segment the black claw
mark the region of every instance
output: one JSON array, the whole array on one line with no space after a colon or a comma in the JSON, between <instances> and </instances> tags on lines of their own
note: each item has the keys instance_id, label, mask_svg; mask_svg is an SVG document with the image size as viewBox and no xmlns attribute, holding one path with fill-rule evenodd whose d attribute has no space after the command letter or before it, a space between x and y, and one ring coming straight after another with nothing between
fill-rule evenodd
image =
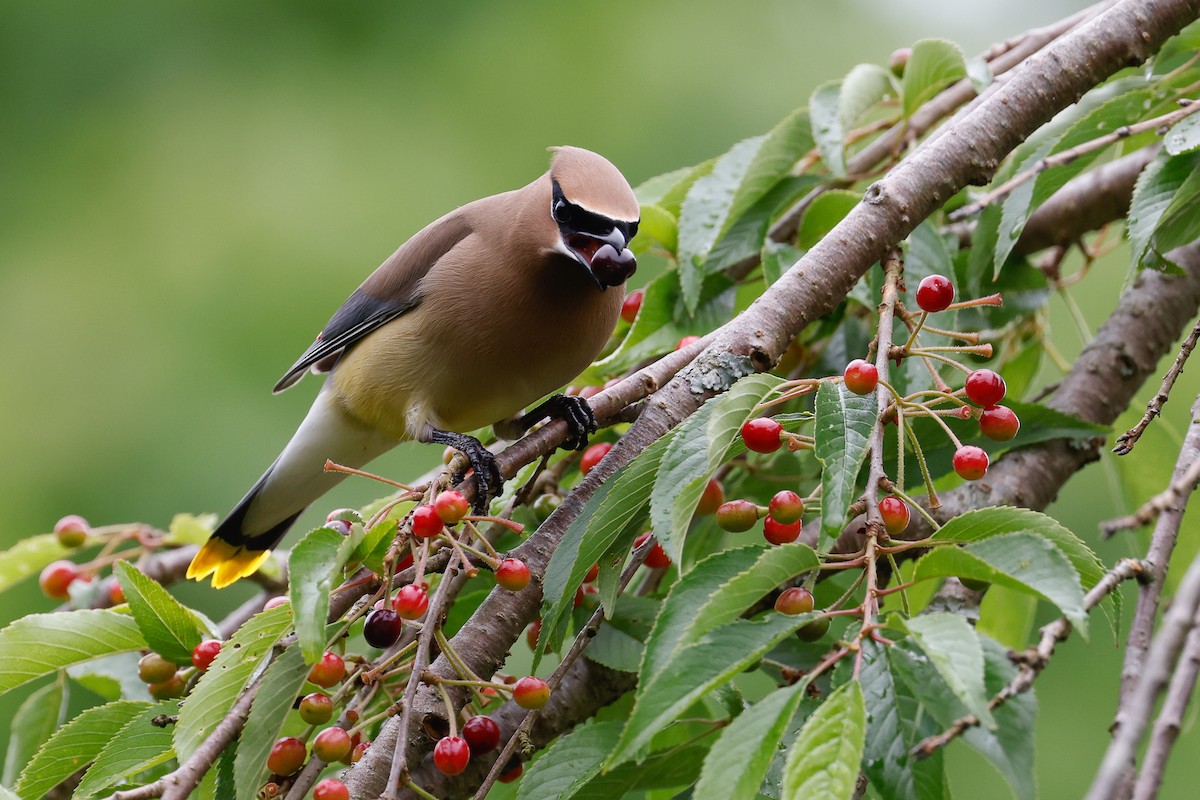
<instances>
[{"instance_id":1,"label":"black claw","mask_svg":"<svg viewBox=\"0 0 1200 800\"><path fill-rule=\"evenodd\" d=\"M564 449L581 450L587 446L589 435L598 431L598 425L594 414L586 398L559 394L549 398L529 415L549 416L561 419L568 425L568 436L563 445Z\"/></svg>"},{"instance_id":2,"label":"black claw","mask_svg":"<svg viewBox=\"0 0 1200 800\"><path fill-rule=\"evenodd\" d=\"M478 439L462 434L434 429L430 437L431 442L451 446L463 453L467 458L476 476L476 491L473 509L474 515L487 515L490 500L502 492L504 481L494 456Z\"/></svg>"}]
</instances>

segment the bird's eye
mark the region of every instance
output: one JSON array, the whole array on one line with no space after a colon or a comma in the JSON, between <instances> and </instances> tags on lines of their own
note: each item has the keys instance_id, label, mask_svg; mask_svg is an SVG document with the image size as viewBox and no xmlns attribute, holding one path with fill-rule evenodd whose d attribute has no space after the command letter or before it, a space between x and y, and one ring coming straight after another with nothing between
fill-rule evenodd
<instances>
[{"instance_id":1,"label":"bird's eye","mask_svg":"<svg viewBox=\"0 0 1200 800\"><path fill-rule=\"evenodd\" d=\"M559 199L553 204L552 211L552 215L556 222L560 224L566 224L570 222L572 218L572 210L570 205L564 200Z\"/></svg>"}]
</instances>

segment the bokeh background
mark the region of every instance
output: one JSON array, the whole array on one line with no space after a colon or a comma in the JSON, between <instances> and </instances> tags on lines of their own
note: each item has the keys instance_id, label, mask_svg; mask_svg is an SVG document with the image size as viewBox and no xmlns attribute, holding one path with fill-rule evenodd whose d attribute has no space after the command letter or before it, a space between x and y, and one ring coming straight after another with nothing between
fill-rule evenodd
<instances>
[{"instance_id":1,"label":"bokeh background","mask_svg":"<svg viewBox=\"0 0 1200 800\"><path fill-rule=\"evenodd\" d=\"M0 333L6 370L0 386L0 550L74 512L98 524L137 520L165 526L175 512L224 512L272 460L311 402L315 381L273 398L269 389L358 282L411 233L458 204L523 184L546 169L548 145L571 143L601 151L634 182L717 155L741 138L766 131L825 81L841 77L860 60L885 63L890 51L930 35L951 38L969 53L1085 6L1077 0L842 0L540 2L415 4L366 0L351 5L310 2L168 4L156 2L80 3L10 0L0 15ZM1099 623L1090 645L1072 638L1039 682L1038 772L1043 798L1081 795L1107 740L1121 653ZM1140 535L1098 544L1095 524L1164 485L1197 383L1187 374L1165 417L1136 450L1134 469L1107 459L1078 476L1052 511L1110 560L1144 551ZM1008 798L1003 781L961 743L949 751L956 797ZM1120 250L1076 291L1091 326L1112 309L1126 266ZM1189 762L1200 755L1199 737L1184 734L1162 797L1195 797ZM433 465L441 449L408 444L377 463L385 474L408 477ZM31 581L0 596L0 623L52 606ZM1056 299L1052 307L1056 346L1070 360L1083 337ZM242 600L250 590L237 586L218 597L193 585L181 596L216 614ZM322 508L361 504L380 493L367 481L349 481ZM25 691L0 698L0 750L8 740L7 722ZM1197 532L1189 521L1183 548L1191 555Z\"/></svg>"}]
</instances>

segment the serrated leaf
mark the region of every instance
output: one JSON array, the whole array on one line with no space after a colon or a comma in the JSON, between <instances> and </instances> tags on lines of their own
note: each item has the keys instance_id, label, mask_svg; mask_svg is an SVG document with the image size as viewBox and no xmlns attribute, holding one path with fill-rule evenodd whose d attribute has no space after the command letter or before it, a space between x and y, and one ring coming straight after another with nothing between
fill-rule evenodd
<instances>
[{"instance_id":1,"label":"serrated leaf","mask_svg":"<svg viewBox=\"0 0 1200 800\"><path fill-rule=\"evenodd\" d=\"M13 785L22 770L36 752L50 737L62 722L66 711L66 682L61 678L34 691L19 707L11 719L9 741L4 760L2 784Z\"/></svg>"},{"instance_id":2,"label":"serrated leaf","mask_svg":"<svg viewBox=\"0 0 1200 800\"><path fill-rule=\"evenodd\" d=\"M965 707L979 718L984 726L994 730L996 724L987 706L988 700L984 683L984 658L977 634L966 619L956 614L944 612L922 614L908 619L906 624L914 642L923 650L931 663L954 694Z\"/></svg>"},{"instance_id":3,"label":"serrated leaf","mask_svg":"<svg viewBox=\"0 0 1200 800\"><path fill-rule=\"evenodd\" d=\"M671 440L663 457L650 498L651 523L660 544L680 569L687 567L682 562L683 547L689 524L707 483L726 460L729 450L739 435L742 424L752 417L755 408L780 383L780 379L768 374L753 374L740 379L724 394L709 400L681 425Z\"/></svg>"},{"instance_id":4,"label":"serrated leaf","mask_svg":"<svg viewBox=\"0 0 1200 800\"><path fill-rule=\"evenodd\" d=\"M800 704L809 681L805 679L791 686L774 691L738 717L723 731L706 758L693 794L694 800L753 800L776 753L784 733Z\"/></svg>"},{"instance_id":5,"label":"serrated leaf","mask_svg":"<svg viewBox=\"0 0 1200 800\"><path fill-rule=\"evenodd\" d=\"M810 203L802 218L797 236L797 240L801 249L806 251L812 248L838 224L845 218L861 199L861 194L850 190L832 189L821 194Z\"/></svg>"},{"instance_id":6,"label":"serrated leaf","mask_svg":"<svg viewBox=\"0 0 1200 800\"><path fill-rule=\"evenodd\" d=\"M940 234L929 219L919 225L910 234L907 240L908 245L904 267L906 283L910 286L918 285L923 278L933 274L954 275L953 257L944 237Z\"/></svg>"},{"instance_id":7,"label":"serrated leaf","mask_svg":"<svg viewBox=\"0 0 1200 800\"><path fill-rule=\"evenodd\" d=\"M1193 170L1177 191L1156 225L1151 241L1151 248L1163 257L1171 250L1190 243L1200 235L1200 217L1195 211L1200 193L1200 170Z\"/></svg>"},{"instance_id":8,"label":"serrated leaf","mask_svg":"<svg viewBox=\"0 0 1200 800\"><path fill-rule=\"evenodd\" d=\"M903 115L907 119L923 104L946 86L967 76L965 57L957 44L944 39L925 39L914 44L902 79Z\"/></svg>"},{"instance_id":9,"label":"serrated leaf","mask_svg":"<svg viewBox=\"0 0 1200 800\"><path fill-rule=\"evenodd\" d=\"M72 665L113 653L142 649L147 646L133 618L115 611L85 609L71 611L29 615L19 619L0 631L0 694L41 676Z\"/></svg>"},{"instance_id":10,"label":"serrated leaf","mask_svg":"<svg viewBox=\"0 0 1200 800\"><path fill-rule=\"evenodd\" d=\"M73 773L95 759L109 741L132 719L149 706L149 702L117 701L85 710L57 731L38 751L22 772L15 789L17 795L25 800L36 800Z\"/></svg>"},{"instance_id":11,"label":"serrated leaf","mask_svg":"<svg viewBox=\"0 0 1200 800\"><path fill-rule=\"evenodd\" d=\"M1200 117L1193 115L1186 118L1169 130L1163 141L1163 148L1168 154L1173 156L1194 151L1200 148Z\"/></svg>"},{"instance_id":12,"label":"serrated leaf","mask_svg":"<svg viewBox=\"0 0 1200 800\"><path fill-rule=\"evenodd\" d=\"M219 654L183 703L173 737L176 751L181 761L186 761L211 733L233 705L244 686L259 666L264 656L291 625L292 608L289 603L259 613L243 624L223 646Z\"/></svg>"},{"instance_id":13,"label":"serrated leaf","mask_svg":"<svg viewBox=\"0 0 1200 800\"><path fill-rule=\"evenodd\" d=\"M72 551L60 545L55 534L43 534L25 538L0 554L0 591L5 590L27 577L38 573L53 561L65 558Z\"/></svg>"},{"instance_id":14,"label":"serrated leaf","mask_svg":"<svg viewBox=\"0 0 1200 800\"><path fill-rule=\"evenodd\" d=\"M70 678L106 700L129 699L143 699L146 695L146 684L137 678L137 664L141 655L135 651L129 651L105 656L68 667L66 671Z\"/></svg>"},{"instance_id":15,"label":"serrated leaf","mask_svg":"<svg viewBox=\"0 0 1200 800\"><path fill-rule=\"evenodd\" d=\"M349 564L360 563L378 574L384 574L386 570L383 561L393 542L398 525L398 520L390 518L377 524L372 528L364 533L364 537L356 547L354 552L348 560Z\"/></svg>"},{"instance_id":16,"label":"serrated leaf","mask_svg":"<svg viewBox=\"0 0 1200 800\"><path fill-rule=\"evenodd\" d=\"M823 381L816 392L814 432L816 457L822 466L822 524L820 549L823 553L841 532L847 521L847 510L854 500L859 470L865 458L871 433L877 416L877 401L874 394L862 396L849 392L841 382Z\"/></svg>"},{"instance_id":17,"label":"serrated leaf","mask_svg":"<svg viewBox=\"0 0 1200 800\"><path fill-rule=\"evenodd\" d=\"M295 610L296 631L305 659L311 664L319 660L326 649L325 629L329 612L329 595L341 576L343 568L364 535L361 525L355 523L347 537L330 528L322 527L312 530L293 547L289 556L289 593L291 605Z\"/></svg>"},{"instance_id":18,"label":"serrated leaf","mask_svg":"<svg viewBox=\"0 0 1200 800\"><path fill-rule=\"evenodd\" d=\"M191 663L192 649L202 641L202 633L193 614L181 604L160 585L140 572L136 567L125 561L118 561L113 569L135 620L148 646L165 659L179 665L186 665Z\"/></svg>"},{"instance_id":19,"label":"serrated leaf","mask_svg":"<svg viewBox=\"0 0 1200 800\"><path fill-rule=\"evenodd\" d=\"M267 668L256 694L239 741L237 754L234 764L234 782L238 788L236 800L251 800L255 797L266 770L266 762L271 749L280 736L284 722L302 687L309 671L301 650L294 646L287 650Z\"/></svg>"},{"instance_id":20,"label":"serrated leaf","mask_svg":"<svg viewBox=\"0 0 1200 800\"><path fill-rule=\"evenodd\" d=\"M637 255L651 249L657 244L673 256L677 250L678 240L678 224L675 216L660 206L644 203L640 208L641 217L638 232L630 246Z\"/></svg>"},{"instance_id":21,"label":"serrated leaf","mask_svg":"<svg viewBox=\"0 0 1200 800\"><path fill-rule=\"evenodd\" d=\"M619 744L606 763L610 768L636 757L657 733L683 713L696 701L735 676L796 630L814 619L814 614L787 616L773 613L760 620L739 619L710 631L696 643L677 650L657 677L639 686L633 709L624 727Z\"/></svg>"},{"instance_id":22,"label":"serrated leaf","mask_svg":"<svg viewBox=\"0 0 1200 800\"><path fill-rule=\"evenodd\" d=\"M562 737L534 762L522 778L517 794L518 800L541 800L547 797L568 800L597 775L620 735L622 724L618 721L605 722L591 722Z\"/></svg>"},{"instance_id":23,"label":"serrated leaf","mask_svg":"<svg viewBox=\"0 0 1200 800\"><path fill-rule=\"evenodd\" d=\"M710 159L700 164L681 168L648 179L633 189L639 204L646 205L653 204L661 206L674 216L678 215L679 207L689 188L697 179L711 172L716 159Z\"/></svg>"},{"instance_id":24,"label":"serrated leaf","mask_svg":"<svg viewBox=\"0 0 1200 800\"><path fill-rule=\"evenodd\" d=\"M894 80L890 72L882 67L872 64L858 64L842 80L825 84L815 90L809 104L813 137L827 166L835 177L845 177L845 140L851 126L865 111L888 95L897 93Z\"/></svg>"},{"instance_id":25,"label":"serrated leaf","mask_svg":"<svg viewBox=\"0 0 1200 800\"><path fill-rule=\"evenodd\" d=\"M1161 151L1143 171L1136 181L1127 220L1127 227L1130 243L1131 258L1128 282L1136 271L1147 266L1158 267L1158 256L1150 248L1152 238L1163 215L1184 183L1200 169L1200 152L1189 152L1175 157Z\"/></svg>"},{"instance_id":26,"label":"serrated leaf","mask_svg":"<svg viewBox=\"0 0 1200 800\"><path fill-rule=\"evenodd\" d=\"M790 798L817 797L833 800L850 799L854 793L863 753L866 721L862 688L856 680L837 688L807 720L801 732L789 750L784 775L783 795Z\"/></svg>"},{"instance_id":27,"label":"serrated leaf","mask_svg":"<svg viewBox=\"0 0 1200 800\"><path fill-rule=\"evenodd\" d=\"M913 579L919 581L935 577L956 576L993 583L1035 595L1057 606L1086 640L1088 622L1079 575L1063 553L1048 539L1029 532L1016 532L993 537L960 548L950 547L937 547L917 563Z\"/></svg>"},{"instance_id":28,"label":"serrated leaf","mask_svg":"<svg viewBox=\"0 0 1200 800\"><path fill-rule=\"evenodd\" d=\"M197 515L186 513L178 513L172 518L167 534L164 538L165 542L172 545L203 545L210 537L215 528L217 521L217 515L212 513Z\"/></svg>"},{"instance_id":29,"label":"serrated leaf","mask_svg":"<svg viewBox=\"0 0 1200 800\"><path fill-rule=\"evenodd\" d=\"M155 705L145 708L122 727L102 748L73 795L74 800L88 800L120 781L164 763L174 756L170 729L151 724L154 718L175 713L178 709L178 701L164 701Z\"/></svg>"}]
</instances>

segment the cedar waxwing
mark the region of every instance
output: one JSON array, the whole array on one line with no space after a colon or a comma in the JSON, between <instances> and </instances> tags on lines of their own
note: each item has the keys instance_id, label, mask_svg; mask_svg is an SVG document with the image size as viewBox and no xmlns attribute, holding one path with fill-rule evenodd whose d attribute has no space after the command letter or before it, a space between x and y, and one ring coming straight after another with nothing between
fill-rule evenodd
<instances>
[{"instance_id":1,"label":"cedar waxwing","mask_svg":"<svg viewBox=\"0 0 1200 800\"><path fill-rule=\"evenodd\" d=\"M210 575L217 589L254 572L303 510L346 476L323 471L326 460L358 468L405 440L450 445L466 454L478 478L480 508L503 483L492 456L479 441L463 433L512 418L527 405L571 380L596 358L614 330L624 298L624 284L637 267L628 245L637 230L641 211L631 187L613 164L595 153L575 147L554 148L550 170L527 186L470 203L431 223L401 246L348 298L311 345L275 386L275 393L291 387L308 371L329 374L313 405L284 451L215 531L190 564L187 577L200 580ZM571 446L582 447L596 423L585 401L557 395L515 421L523 429L550 415L565 417L572 432Z\"/></svg>"}]
</instances>

